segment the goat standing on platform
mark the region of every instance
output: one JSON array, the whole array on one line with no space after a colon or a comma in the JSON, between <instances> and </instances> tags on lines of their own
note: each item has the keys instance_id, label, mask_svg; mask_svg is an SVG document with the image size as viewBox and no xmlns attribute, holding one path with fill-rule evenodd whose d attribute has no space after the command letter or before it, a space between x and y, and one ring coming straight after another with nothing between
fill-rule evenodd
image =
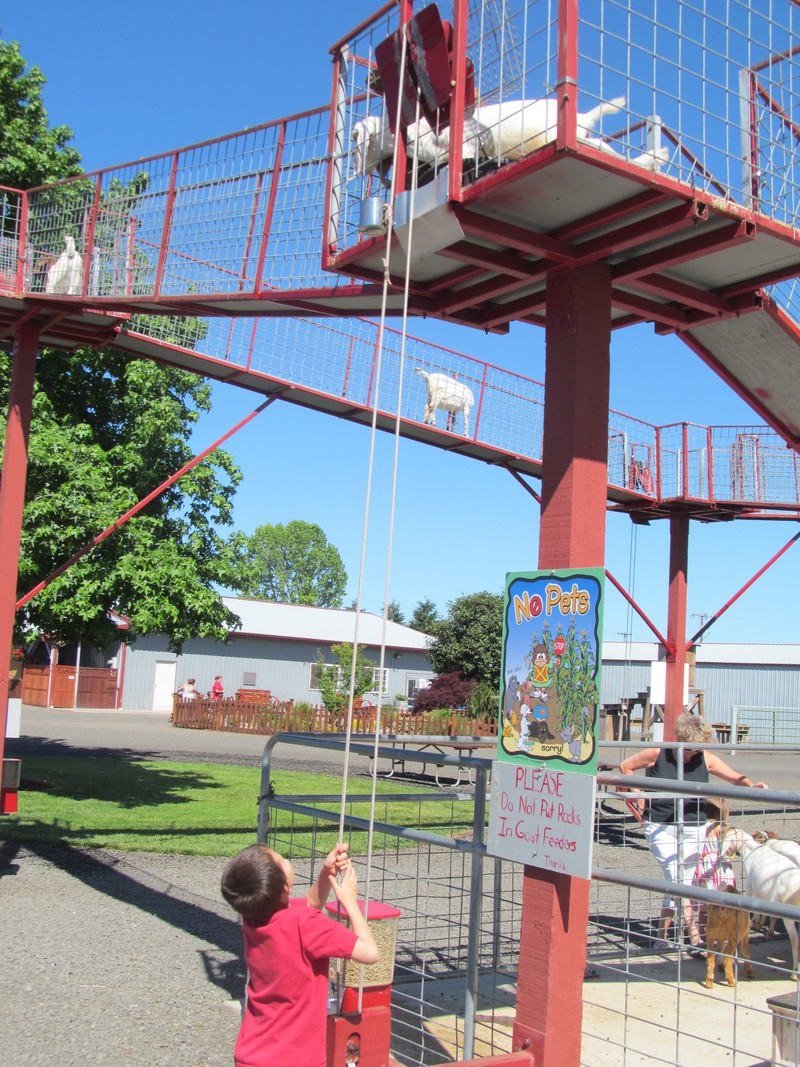
<instances>
[{"instance_id":1,"label":"goat standing on platform","mask_svg":"<svg viewBox=\"0 0 800 1067\"><path fill-rule=\"evenodd\" d=\"M79 295L81 291L82 277L82 258L76 250L74 237L68 235L64 237L65 249L47 272L45 292L49 294Z\"/></svg>"},{"instance_id":2,"label":"goat standing on platform","mask_svg":"<svg viewBox=\"0 0 800 1067\"><path fill-rule=\"evenodd\" d=\"M474 403L474 396L467 386L446 374L440 373L429 374L420 368L415 368L417 374L421 375L426 381L427 394L424 418L424 423L436 426L435 412L438 407L453 417L461 411L464 421L464 436L469 436L469 420L471 409ZM450 427L450 418L448 418L448 430Z\"/></svg>"}]
</instances>

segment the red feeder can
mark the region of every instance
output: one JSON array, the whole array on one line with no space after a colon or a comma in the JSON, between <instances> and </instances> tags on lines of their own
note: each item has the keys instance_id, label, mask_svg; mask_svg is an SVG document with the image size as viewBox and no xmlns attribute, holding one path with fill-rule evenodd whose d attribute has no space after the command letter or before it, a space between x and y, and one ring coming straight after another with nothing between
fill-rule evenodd
<instances>
[{"instance_id":1,"label":"red feeder can","mask_svg":"<svg viewBox=\"0 0 800 1067\"><path fill-rule=\"evenodd\" d=\"M0 814L15 814L18 810L17 800L21 777L21 761L17 759L11 759L3 758L2 763L2 770L0 774Z\"/></svg>"},{"instance_id":2,"label":"red feeder can","mask_svg":"<svg viewBox=\"0 0 800 1067\"><path fill-rule=\"evenodd\" d=\"M365 913L363 901L358 904L366 919L380 951L380 960L375 964L363 965L350 961L332 960L330 974L332 982L337 983L337 970L341 967L341 983L344 988L339 1013L328 1017L327 1052L327 1067L388 1067L390 1048L391 1026L390 999L393 976L398 919L401 913L397 908L371 900ZM338 901L327 902L326 909L335 916L339 909ZM363 982L360 1013L358 1007L362 968Z\"/></svg>"}]
</instances>

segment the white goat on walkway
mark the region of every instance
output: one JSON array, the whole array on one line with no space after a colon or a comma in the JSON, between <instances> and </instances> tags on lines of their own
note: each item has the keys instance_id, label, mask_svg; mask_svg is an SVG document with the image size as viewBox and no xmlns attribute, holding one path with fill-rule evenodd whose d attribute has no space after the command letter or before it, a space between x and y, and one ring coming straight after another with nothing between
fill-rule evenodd
<instances>
[{"instance_id":1,"label":"white goat on walkway","mask_svg":"<svg viewBox=\"0 0 800 1067\"><path fill-rule=\"evenodd\" d=\"M47 294L79 295L81 291L82 275L82 258L76 250L74 237L68 235L64 238L65 248L54 264L47 271L45 290Z\"/></svg>"},{"instance_id":2,"label":"white goat on walkway","mask_svg":"<svg viewBox=\"0 0 800 1067\"><path fill-rule=\"evenodd\" d=\"M558 101L552 97L533 100L512 100L476 107L472 117L465 119L462 153L462 163L469 164L479 156L490 159L497 156L507 160L520 159L555 138L558 118ZM354 125L352 134L353 148L353 174L358 177L378 170L393 155L394 141L385 114L368 116ZM436 133L424 118L408 127L407 138L410 155L413 142L418 139L417 158L421 164L445 164L448 159L450 131L448 126ZM613 155L619 154L612 144L590 134L604 115L618 113L625 105L625 97L618 97L577 116L577 135L580 140ZM656 170L667 160L667 149L657 153L647 152L630 160L633 164Z\"/></svg>"},{"instance_id":3,"label":"white goat on walkway","mask_svg":"<svg viewBox=\"0 0 800 1067\"><path fill-rule=\"evenodd\" d=\"M416 373L425 378L427 391L424 423L436 426L435 413L437 408L447 411L452 418L461 411L464 421L464 436L469 436L469 419L474 400L473 392L464 384L444 373L429 373L419 368L415 368ZM448 417L448 430L451 423Z\"/></svg>"}]
</instances>

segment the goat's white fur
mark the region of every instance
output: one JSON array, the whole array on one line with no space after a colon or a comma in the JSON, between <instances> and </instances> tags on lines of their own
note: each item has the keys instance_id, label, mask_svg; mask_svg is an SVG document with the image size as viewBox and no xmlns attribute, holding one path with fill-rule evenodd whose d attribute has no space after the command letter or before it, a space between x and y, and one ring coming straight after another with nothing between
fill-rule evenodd
<instances>
[{"instance_id":1,"label":"goat's white fur","mask_svg":"<svg viewBox=\"0 0 800 1067\"><path fill-rule=\"evenodd\" d=\"M743 830L737 828L730 831L726 837L726 846L730 844L742 855L745 884L744 891L746 895L765 900L800 906L800 866L790 858L776 851L772 846L774 842L759 843ZM784 920L792 949L792 963L795 976L798 970L798 934L795 922Z\"/></svg>"},{"instance_id":2,"label":"goat's white fur","mask_svg":"<svg viewBox=\"0 0 800 1067\"><path fill-rule=\"evenodd\" d=\"M455 416L458 412L462 412L464 423L464 437L469 435L469 419L474 400L473 392L464 384L444 373L429 373L419 368L415 368L416 372L425 379L427 392L424 420L426 424L435 426L435 410L439 408Z\"/></svg>"},{"instance_id":3,"label":"goat's white fur","mask_svg":"<svg viewBox=\"0 0 800 1067\"><path fill-rule=\"evenodd\" d=\"M46 279L45 292L49 294L79 295L81 291L82 275L82 258L76 250L74 237L68 235L64 238L65 248L54 264L48 269Z\"/></svg>"},{"instance_id":4,"label":"goat's white fur","mask_svg":"<svg viewBox=\"0 0 800 1067\"><path fill-rule=\"evenodd\" d=\"M508 160L519 159L555 138L558 118L558 102L553 97L534 100L509 100L502 103L476 107L471 118L465 119L462 158L465 163L473 162L481 151L487 157L499 156ZM353 125L353 175L359 176L371 173L392 156L395 143L384 114L369 116ZM443 165L448 159L450 131L449 126L436 133L423 118L408 127L407 136L409 146L417 141L417 158L421 163ZM618 113L625 105L625 97L618 97L577 116L577 136L581 140L611 154L619 154L611 144L591 135L603 115ZM646 152L632 159L633 164L658 171L667 158L668 152L665 147L657 152Z\"/></svg>"}]
</instances>

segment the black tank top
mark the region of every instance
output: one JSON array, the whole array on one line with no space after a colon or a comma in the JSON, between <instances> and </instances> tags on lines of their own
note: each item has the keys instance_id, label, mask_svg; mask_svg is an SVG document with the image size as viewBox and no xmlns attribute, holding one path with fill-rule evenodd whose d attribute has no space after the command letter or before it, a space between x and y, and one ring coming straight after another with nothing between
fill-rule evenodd
<instances>
[{"instance_id":1,"label":"black tank top","mask_svg":"<svg viewBox=\"0 0 800 1067\"><path fill-rule=\"evenodd\" d=\"M646 802L644 818L649 821L665 824L671 824L677 822L677 802L672 798L655 798ZM662 749L652 767L646 770L645 776L678 781L676 750ZM708 783L709 777L703 752L698 752L683 764L683 780L687 782L700 783ZM686 797L684 799L683 820L687 823L699 824L706 821L706 797Z\"/></svg>"}]
</instances>

